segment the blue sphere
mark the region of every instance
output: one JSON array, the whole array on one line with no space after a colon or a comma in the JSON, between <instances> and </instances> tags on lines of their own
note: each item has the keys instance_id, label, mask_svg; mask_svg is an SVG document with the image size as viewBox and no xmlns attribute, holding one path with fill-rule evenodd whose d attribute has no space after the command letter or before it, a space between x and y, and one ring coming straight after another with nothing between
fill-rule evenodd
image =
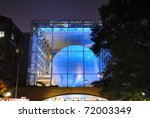
<instances>
[{"instance_id":1,"label":"blue sphere","mask_svg":"<svg viewBox=\"0 0 150 118\"><path fill-rule=\"evenodd\" d=\"M70 45L72 46L68 46L62 49L54 56L53 61L53 71L52 82L54 85L58 85L61 87L74 87L91 86L92 81L96 81L100 79L98 77L97 75L99 71L98 65L98 61L96 57L94 55L92 51L88 48L83 46L77 45Z\"/></svg>"}]
</instances>

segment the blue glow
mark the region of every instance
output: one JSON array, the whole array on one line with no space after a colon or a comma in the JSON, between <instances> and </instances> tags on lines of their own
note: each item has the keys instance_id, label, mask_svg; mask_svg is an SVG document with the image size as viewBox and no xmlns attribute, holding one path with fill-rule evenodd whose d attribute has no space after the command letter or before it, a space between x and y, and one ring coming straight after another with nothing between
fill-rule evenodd
<instances>
[{"instance_id":1,"label":"blue glow","mask_svg":"<svg viewBox=\"0 0 150 118\"><path fill-rule=\"evenodd\" d=\"M99 71L97 60L95 56L93 54L91 50L85 47L78 45L73 45L64 48L57 53L54 57L53 60L53 84L60 85L58 86L64 87L68 86L71 87L75 87L84 86L85 83L85 86L90 86L91 82L98 80L99 80L98 76L97 75Z\"/></svg>"},{"instance_id":2,"label":"blue glow","mask_svg":"<svg viewBox=\"0 0 150 118\"><path fill-rule=\"evenodd\" d=\"M33 30L32 35L31 59L30 66L30 73L29 84L31 85L35 85L39 78L40 79L47 79L51 80L52 78L52 83L59 86L64 87L68 86L69 87L87 86L91 86L92 82L100 79L100 78L97 73L102 73L106 67L106 66L105 62L109 59L106 57L109 57L110 53L106 51L102 51L100 55L100 57L96 58L91 50L89 49L93 43L90 38L91 38L91 28L89 27L67 26L69 24L65 24L65 26L63 27L55 27L45 26L43 25L38 27Z\"/></svg>"},{"instance_id":3,"label":"blue glow","mask_svg":"<svg viewBox=\"0 0 150 118\"><path fill-rule=\"evenodd\" d=\"M84 94L71 94L67 95L62 95L50 98L43 100L44 101L106 101L107 99L100 97L90 95Z\"/></svg>"}]
</instances>

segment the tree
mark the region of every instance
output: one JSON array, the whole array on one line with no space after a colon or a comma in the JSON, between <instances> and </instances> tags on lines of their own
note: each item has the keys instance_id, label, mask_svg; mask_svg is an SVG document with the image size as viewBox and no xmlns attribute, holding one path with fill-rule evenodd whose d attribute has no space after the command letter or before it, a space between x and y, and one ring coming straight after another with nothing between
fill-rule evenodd
<instances>
[{"instance_id":1,"label":"tree","mask_svg":"<svg viewBox=\"0 0 150 118\"><path fill-rule=\"evenodd\" d=\"M2 97L5 92L6 92L7 88L6 84L1 80L0 81L0 94Z\"/></svg>"},{"instance_id":2,"label":"tree","mask_svg":"<svg viewBox=\"0 0 150 118\"><path fill-rule=\"evenodd\" d=\"M104 74L104 78L100 83L99 81L99 85L105 93L109 92L115 96L116 96L116 99L120 99L128 97L128 99L132 99L138 93L142 94L143 91L146 95L142 98L144 99L150 95L149 91L150 89L150 35L149 30L150 32L150 15L149 17L150 12L149 8L148 1L144 0L135 0L137 1L129 0L109 0L109 3L104 5L99 9L100 17L103 27L102 29L98 27L93 28L92 37L92 41L96 43L91 47L93 52L97 55L99 55L99 50L103 49L107 49L111 52L112 57L109 62Z\"/></svg>"}]
</instances>

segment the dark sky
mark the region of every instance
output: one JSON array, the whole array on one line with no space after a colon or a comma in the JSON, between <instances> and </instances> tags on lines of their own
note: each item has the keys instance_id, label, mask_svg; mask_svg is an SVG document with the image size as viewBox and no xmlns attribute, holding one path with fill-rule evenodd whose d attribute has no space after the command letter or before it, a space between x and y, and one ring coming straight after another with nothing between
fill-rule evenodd
<instances>
[{"instance_id":1,"label":"dark sky","mask_svg":"<svg viewBox=\"0 0 150 118\"><path fill-rule=\"evenodd\" d=\"M29 32L30 30L30 26L31 20L44 20L53 19L51 20L60 19L99 19L97 8L98 8L107 0L0 0L0 15L6 16L12 18L15 24L24 32Z\"/></svg>"}]
</instances>

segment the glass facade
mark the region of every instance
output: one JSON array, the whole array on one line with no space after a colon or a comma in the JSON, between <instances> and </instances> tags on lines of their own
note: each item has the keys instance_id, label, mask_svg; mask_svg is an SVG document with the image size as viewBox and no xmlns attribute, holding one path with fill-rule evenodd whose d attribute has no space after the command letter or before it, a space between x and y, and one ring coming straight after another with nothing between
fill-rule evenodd
<instances>
[{"instance_id":1,"label":"glass facade","mask_svg":"<svg viewBox=\"0 0 150 118\"><path fill-rule=\"evenodd\" d=\"M34 20L33 25L31 48L31 57L30 66L29 81L29 85L36 85L45 84L46 86L53 85L57 85L61 87L74 87L91 86L91 83L100 79L102 78L98 75L103 72L105 68L105 64L104 60L107 54L108 55L108 51L102 51L100 57L96 57L90 49L89 48L94 43L90 40L91 28L94 24L98 25L100 23L97 21L42 21L35 21ZM105 57L101 57L105 55Z\"/></svg>"},{"instance_id":2,"label":"glass facade","mask_svg":"<svg viewBox=\"0 0 150 118\"><path fill-rule=\"evenodd\" d=\"M89 48L79 45L71 45L62 49L54 56L53 61L53 74L52 78L54 78L52 81L53 83L62 87L71 87L86 86L90 86L90 84L94 81L99 80L98 76L97 75L99 71L97 60L97 59Z\"/></svg>"}]
</instances>

